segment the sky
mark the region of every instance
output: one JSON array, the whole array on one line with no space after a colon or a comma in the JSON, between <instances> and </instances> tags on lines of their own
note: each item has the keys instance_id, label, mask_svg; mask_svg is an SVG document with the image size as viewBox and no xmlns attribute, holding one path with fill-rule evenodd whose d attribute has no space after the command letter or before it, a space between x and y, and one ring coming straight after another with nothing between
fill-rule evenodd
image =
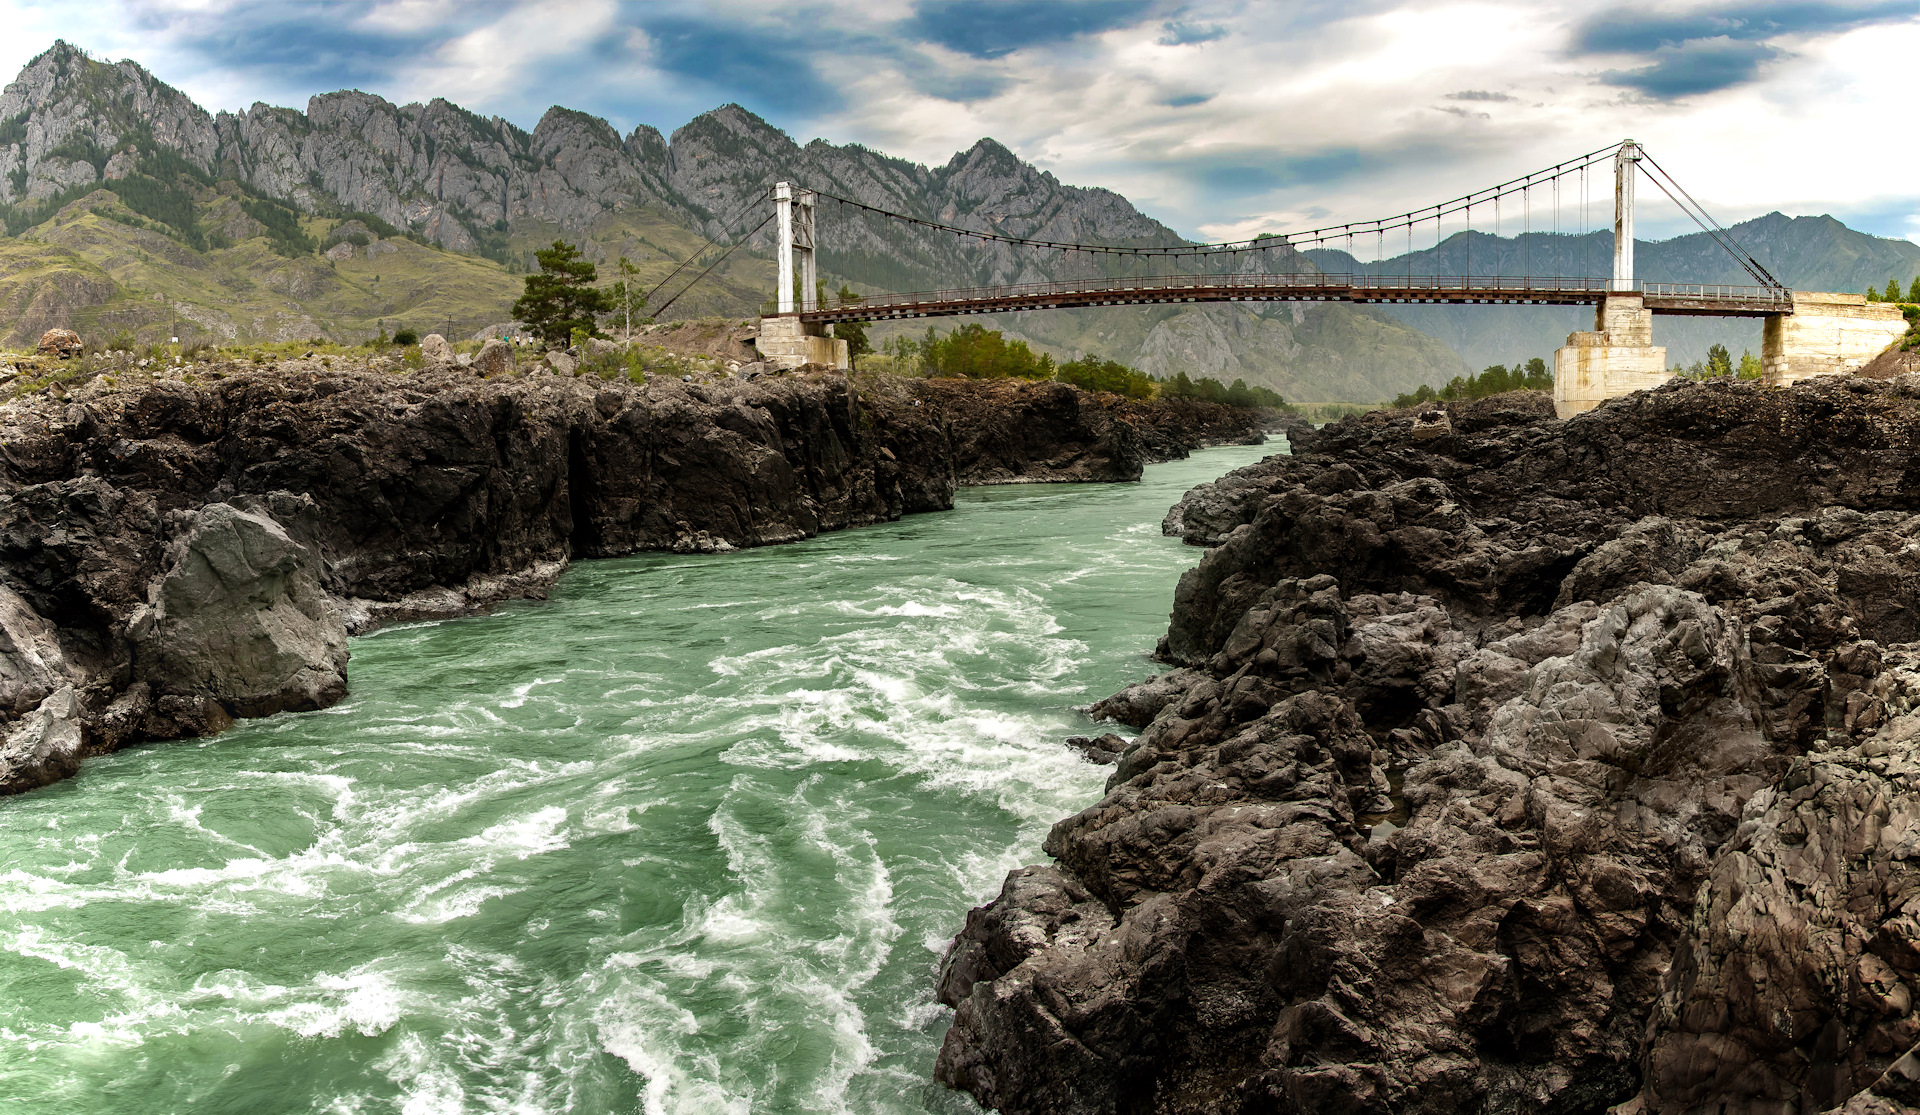
<instances>
[{"instance_id":1,"label":"sky","mask_svg":"<svg viewBox=\"0 0 1920 1115\"><path fill-rule=\"evenodd\" d=\"M1275 0L1263 3L1045 0L802 3L386 0L250 3L209 0L41 4L0 0L0 71L9 76L59 37L109 61L130 57L214 112L262 103L304 108L309 95L353 87L402 103L440 97L529 129L555 103L605 117L624 133L643 123L669 134L699 113L735 101L804 142L819 136L935 165L988 136L1069 184L1112 188L1187 237L1230 240L1401 213L1634 137L1719 220L1728 224L1777 209L1792 215L1829 213L1866 232L1920 240L1920 146L1910 142L1911 67L1920 57L1920 4L1914 0L1817 3L1561 2L1557 0ZM1690 232L1675 209L1644 202L1641 231L1656 236Z\"/></svg>"}]
</instances>

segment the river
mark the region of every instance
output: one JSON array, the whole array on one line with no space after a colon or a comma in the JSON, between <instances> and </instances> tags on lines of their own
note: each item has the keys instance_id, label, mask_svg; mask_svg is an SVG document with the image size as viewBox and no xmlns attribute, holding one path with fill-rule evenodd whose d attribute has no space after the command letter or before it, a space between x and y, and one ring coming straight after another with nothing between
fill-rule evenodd
<instances>
[{"instance_id":1,"label":"river","mask_svg":"<svg viewBox=\"0 0 1920 1115\"><path fill-rule=\"evenodd\" d=\"M352 641L351 696L327 711L247 722L213 739L149 745L90 760L77 778L0 802L0 1111L106 1113L964 1112L978 1108L929 1080L950 1012L931 999L939 955L970 907L991 898L1008 868L1035 861L1049 825L1098 799L1106 773L1059 743L1093 727L1072 709L1148 674L1177 578L1200 554L1158 533L1159 519L1186 488L1278 450L1281 444L1211 450L1149 469L1143 483L963 489L952 512L709 558L654 554L573 566L546 602L513 603L485 616L393 628Z\"/></svg>"}]
</instances>

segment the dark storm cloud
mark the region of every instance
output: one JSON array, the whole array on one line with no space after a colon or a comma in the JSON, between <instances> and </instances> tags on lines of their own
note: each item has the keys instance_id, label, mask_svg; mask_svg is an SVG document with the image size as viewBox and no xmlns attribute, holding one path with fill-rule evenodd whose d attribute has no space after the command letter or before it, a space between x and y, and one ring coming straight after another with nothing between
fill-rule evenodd
<instances>
[{"instance_id":1,"label":"dark storm cloud","mask_svg":"<svg viewBox=\"0 0 1920 1115\"><path fill-rule=\"evenodd\" d=\"M1787 53L1772 41L1790 36L1835 34L1874 24L1912 20L1917 15L1913 0L1878 0L1866 3L1721 4L1678 13L1656 13L1640 7L1614 7L1590 17L1576 27L1569 47L1577 55L1641 55L1645 64L1601 73L1602 82L1664 100L1717 91L1755 80L1764 64Z\"/></svg>"},{"instance_id":2,"label":"dark storm cloud","mask_svg":"<svg viewBox=\"0 0 1920 1115\"><path fill-rule=\"evenodd\" d=\"M1136 25L1145 19L1153 4L1134 0L943 0L921 0L903 29L905 34L980 59L998 59L1018 50L1055 45L1081 36Z\"/></svg>"},{"instance_id":3,"label":"dark storm cloud","mask_svg":"<svg viewBox=\"0 0 1920 1115\"><path fill-rule=\"evenodd\" d=\"M1601 77L1607 84L1632 89L1657 99L1670 99L1717 91L1749 82L1756 77L1762 64L1780 56L1783 51L1762 43L1707 40L1660 48L1653 53L1653 65L1630 70L1605 71Z\"/></svg>"},{"instance_id":4,"label":"dark storm cloud","mask_svg":"<svg viewBox=\"0 0 1920 1115\"><path fill-rule=\"evenodd\" d=\"M142 33L164 35L169 50L214 63L229 73L260 75L263 89L296 86L322 92L375 82L437 43L493 21L498 13L483 6L455 7L444 20L417 28L370 36L357 22L376 8L375 3L355 2L295 3L231 8L215 19L194 12L136 7L125 18ZM293 107L304 107L304 97Z\"/></svg>"},{"instance_id":5,"label":"dark storm cloud","mask_svg":"<svg viewBox=\"0 0 1920 1115\"><path fill-rule=\"evenodd\" d=\"M842 103L841 95L818 75L812 60L827 44L809 41L817 36L809 27L782 25L763 27L731 20L715 20L686 15L649 18L644 8L638 12L640 25L653 42L653 65L663 71L710 86L743 103L777 105L782 115L807 115L838 110Z\"/></svg>"}]
</instances>

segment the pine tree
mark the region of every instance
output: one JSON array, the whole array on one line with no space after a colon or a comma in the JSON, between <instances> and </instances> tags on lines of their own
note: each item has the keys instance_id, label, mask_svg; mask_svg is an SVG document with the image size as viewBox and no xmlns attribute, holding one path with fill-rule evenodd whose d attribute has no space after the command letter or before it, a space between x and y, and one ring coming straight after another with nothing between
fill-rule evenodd
<instances>
[{"instance_id":1,"label":"pine tree","mask_svg":"<svg viewBox=\"0 0 1920 1115\"><path fill-rule=\"evenodd\" d=\"M1920 276L1916 276L1910 285L1905 301L1911 304L1920 304Z\"/></svg>"},{"instance_id":2,"label":"pine tree","mask_svg":"<svg viewBox=\"0 0 1920 1115\"><path fill-rule=\"evenodd\" d=\"M610 309L606 292L592 286L597 277L595 265L581 257L578 247L556 239L550 248L535 252L540 270L525 277L523 296L514 303L511 311L516 319L523 322L551 348L565 348L577 329L596 337L595 318Z\"/></svg>"},{"instance_id":3,"label":"pine tree","mask_svg":"<svg viewBox=\"0 0 1920 1115\"><path fill-rule=\"evenodd\" d=\"M1738 380L1757 380L1763 377L1763 363L1749 352L1744 350L1736 372Z\"/></svg>"},{"instance_id":4,"label":"pine tree","mask_svg":"<svg viewBox=\"0 0 1920 1115\"><path fill-rule=\"evenodd\" d=\"M1706 375L1713 377L1731 376L1734 370L1730 355L1725 346L1717 343L1709 348L1706 363Z\"/></svg>"},{"instance_id":5,"label":"pine tree","mask_svg":"<svg viewBox=\"0 0 1920 1115\"><path fill-rule=\"evenodd\" d=\"M1891 303L1896 303L1902 300L1900 287L1896 280L1890 278L1887 283L1882 300Z\"/></svg>"}]
</instances>

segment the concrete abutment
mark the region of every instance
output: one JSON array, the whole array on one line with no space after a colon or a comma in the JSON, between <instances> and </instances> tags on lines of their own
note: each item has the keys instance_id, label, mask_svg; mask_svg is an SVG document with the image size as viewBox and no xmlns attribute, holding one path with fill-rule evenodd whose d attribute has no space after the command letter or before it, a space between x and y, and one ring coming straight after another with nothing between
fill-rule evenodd
<instances>
[{"instance_id":1,"label":"concrete abutment","mask_svg":"<svg viewBox=\"0 0 1920 1115\"><path fill-rule=\"evenodd\" d=\"M1765 316L1761 357L1764 383L1781 386L1822 374L1851 374L1867 364L1903 335L1908 325L1895 305L1867 302L1862 295L1818 292L1793 292L1793 312ZM1597 309L1595 331L1570 333L1565 347L1555 351L1555 410L1562 419L1587 411L1607 400L1663 384L1669 377L1665 347L1653 345L1652 312L1645 305L1643 294L1626 292L1606 296Z\"/></svg>"},{"instance_id":2,"label":"concrete abutment","mask_svg":"<svg viewBox=\"0 0 1920 1115\"><path fill-rule=\"evenodd\" d=\"M760 355L769 363L780 368L791 369L810 363L827 365L840 370L850 370L848 342L826 334L827 326L810 325L793 315L762 317L755 343Z\"/></svg>"},{"instance_id":3,"label":"concrete abutment","mask_svg":"<svg viewBox=\"0 0 1920 1115\"><path fill-rule=\"evenodd\" d=\"M1852 373L1874 359L1905 334L1907 322L1895 304L1867 302L1863 295L1838 293L1793 292L1794 313L1768 316L1764 322L1761 357L1764 381L1770 385L1788 385L1816 375Z\"/></svg>"},{"instance_id":4,"label":"concrete abutment","mask_svg":"<svg viewBox=\"0 0 1920 1115\"><path fill-rule=\"evenodd\" d=\"M1563 419L1588 410L1608 399L1662 384L1668 378L1665 347L1652 345L1652 314L1639 293L1624 293L1606 296L1597 308L1595 331L1570 333L1565 346L1556 351L1554 361L1554 400L1557 414Z\"/></svg>"}]
</instances>

